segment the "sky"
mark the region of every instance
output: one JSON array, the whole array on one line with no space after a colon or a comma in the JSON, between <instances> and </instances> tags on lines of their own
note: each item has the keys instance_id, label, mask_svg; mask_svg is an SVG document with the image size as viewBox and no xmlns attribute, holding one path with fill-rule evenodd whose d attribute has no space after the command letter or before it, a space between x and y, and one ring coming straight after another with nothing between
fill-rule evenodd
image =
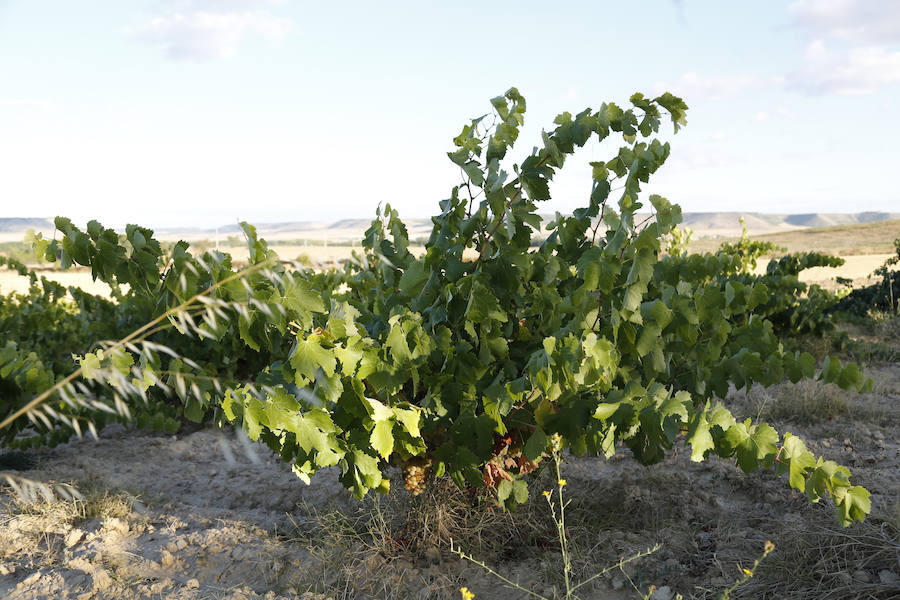
<instances>
[{"instance_id":1,"label":"sky","mask_svg":"<svg viewBox=\"0 0 900 600\"><path fill-rule=\"evenodd\" d=\"M298 0L57 0L0 0L0 217L68 216L79 223L94 217L110 227L132 222L153 227L214 227L237 222L329 221L373 216L379 203L390 203L406 218L429 217L461 177L446 155L464 123L490 110L489 99L515 85L528 100L525 128L510 158L521 161L560 111L576 112L611 101L624 105L634 91L653 96L667 90L683 97L689 106L688 126L676 135L665 129L673 154L645 191L662 194L689 212L734 211L782 213L900 211L900 0L818 0L731 2L690 0L511 2L455 0L451 2L306 2ZM590 188L589 161L609 158L614 147L593 141L564 167L542 212L568 211L585 204Z\"/></svg>"}]
</instances>

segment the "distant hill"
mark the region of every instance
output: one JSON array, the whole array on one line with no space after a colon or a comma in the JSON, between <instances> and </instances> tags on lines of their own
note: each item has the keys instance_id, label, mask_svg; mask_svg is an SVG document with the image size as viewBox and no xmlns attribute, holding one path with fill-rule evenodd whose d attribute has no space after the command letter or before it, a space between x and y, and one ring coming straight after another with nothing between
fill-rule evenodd
<instances>
[{"instance_id":1,"label":"distant hill","mask_svg":"<svg viewBox=\"0 0 900 600\"><path fill-rule=\"evenodd\" d=\"M757 236L795 231L803 229L870 223L900 219L900 213L877 212L837 213L775 214L750 212L686 212L681 226L693 228L693 239L714 238L728 238L741 235L741 225L739 221L742 216L751 236ZM271 223L254 223L261 236L273 241L296 240L324 240L337 242L361 239L372 221L369 217L334 221L298 221ZM162 239L213 240L217 235L223 241L230 236L241 235L240 227L236 223L223 225L216 229L206 229L185 227L173 228L156 228L156 233ZM20 240L25 231L31 228L51 234L53 226L51 219L31 218L0 219L0 241ZM427 238L431 234L432 224L431 219L405 219L411 240ZM544 214L545 223L552 217Z\"/></svg>"},{"instance_id":2,"label":"distant hill","mask_svg":"<svg viewBox=\"0 0 900 600\"><path fill-rule=\"evenodd\" d=\"M768 213L758 213L723 212L719 213L685 213L682 226L693 228L695 237L732 237L741 233L740 219L742 216L751 236L790 231L806 228L840 226L900 219L900 213L877 212L843 213L772 214Z\"/></svg>"},{"instance_id":3,"label":"distant hill","mask_svg":"<svg viewBox=\"0 0 900 600\"><path fill-rule=\"evenodd\" d=\"M345 219L333 222L308 221L270 223L253 223L260 235L268 240L296 240L303 239L337 241L360 240L372 222L371 218L363 219ZM404 219L410 239L426 238L431 234L432 224L431 219ZM156 232L164 238L176 233L184 237L199 237L210 238L216 234L216 230L197 230L188 233L161 229ZM220 238L235 235L241 235L241 228L237 223L217 228Z\"/></svg>"},{"instance_id":4,"label":"distant hill","mask_svg":"<svg viewBox=\"0 0 900 600\"><path fill-rule=\"evenodd\" d=\"M876 212L840 213L778 214L739 212L683 213L683 227L693 228L695 238L737 237L741 232L740 218L743 217L751 236L793 231L813 227L825 227L877 222L900 219L900 213ZM274 240L294 239L339 240L360 239L372 220L368 219L346 219L334 222L312 222L259 223L255 224L261 236ZM431 219L406 219L405 222L411 239L426 238L431 234L432 224ZM241 232L237 224L219 228L219 235L234 235ZM545 224L553 216L543 215ZM209 237L210 231L196 233ZM162 236L168 233L163 230L159 232Z\"/></svg>"},{"instance_id":5,"label":"distant hill","mask_svg":"<svg viewBox=\"0 0 900 600\"><path fill-rule=\"evenodd\" d=\"M42 230L48 230L53 228L53 223L51 219L39 218L0 218L0 232L7 233L23 233L29 229Z\"/></svg>"}]
</instances>

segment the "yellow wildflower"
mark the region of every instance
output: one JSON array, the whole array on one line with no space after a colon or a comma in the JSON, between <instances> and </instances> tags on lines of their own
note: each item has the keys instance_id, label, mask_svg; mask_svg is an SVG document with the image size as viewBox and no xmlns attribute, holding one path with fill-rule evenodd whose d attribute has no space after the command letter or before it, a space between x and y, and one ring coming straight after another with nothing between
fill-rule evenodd
<instances>
[{"instance_id":1,"label":"yellow wildflower","mask_svg":"<svg viewBox=\"0 0 900 600\"><path fill-rule=\"evenodd\" d=\"M750 569L744 568L742 570L745 575L749 577L753 577L753 573Z\"/></svg>"},{"instance_id":2,"label":"yellow wildflower","mask_svg":"<svg viewBox=\"0 0 900 600\"><path fill-rule=\"evenodd\" d=\"M564 479L559 479L558 481L558 485L561 487L563 487L567 485L567 481Z\"/></svg>"},{"instance_id":3,"label":"yellow wildflower","mask_svg":"<svg viewBox=\"0 0 900 600\"><path fill-rule=\"evenodd\" d=\"M475 598L475 594L469 591L467 587L461 587L460 590L462 600L471 600Z\"/></svg>"},{"instance_id":4,"label":"yellow wildflower","mask_svg":"<svg viewBox=\"0 0 900 600\"><path fill-rule=\"evenodd\" d=\"M544 497L547 498L548 498L551 496L551 492L548 490L546 490L542 492Z\"/></svg>"}]
</instances>

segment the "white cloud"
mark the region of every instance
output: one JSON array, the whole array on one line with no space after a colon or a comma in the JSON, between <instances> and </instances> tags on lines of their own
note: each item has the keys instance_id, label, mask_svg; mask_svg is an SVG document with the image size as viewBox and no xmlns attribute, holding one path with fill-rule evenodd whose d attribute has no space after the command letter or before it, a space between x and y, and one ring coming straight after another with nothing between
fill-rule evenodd
<instances>
[{"instance_id":1,"label":"white cloud","mask_svg":"<svg viewBox=\"0 0 900 600\"><path fill-rule=\"evenodd\" d=\"M811 40L804 49L802 66L785 77L785 84L790 88L813 94L869 94L884 86L900 82L900 3L893 0L797 0L788 7L794 25L806 32Z\"/></svg>"},{"instance_id":2,"label":"white cloud","mask_svg":"<svg viewBox=\"0 0 900 600\"><path fill-rule=\"evenodd\" d=\"M794 24L806 30L814 37L834 38L868 45L884 43L890 44L900 42L900 3L893 0L796 0L787 9L793 18Z\"/></svg>"},{"instance_id":3,"label":"white cloud","mask_svg":"<svg viewBox=\"0 0 900 600\"><path fill-rule=\"evenodd\" d=\"M0 108L16 109L35 110L43 112L53 112L57 110L57 105L53 102L44 100L26 99L0 99Z\"/></svg>"},{"instance_id":4,"label":"white cloud","mask_svg":"<svg viewBox=\"0 0 900 600\"><path fill-rule=\"evenodd\" d=\"M716 100L737 94L743 90L758 83L756 78L749 76L704 77L694 72L686 72L678 81L670 83L658 83L654 86L657 93L668 91L683 98L688 102L699 100Z\"/></svg>"},{"instance_id":5,"label":"white cloud","mask_svg":"<svg viewBox=\"0 0 900 600\"><path fill-rule=\"evenodd\" d=\"M237 12L252 11L271 6L287 5L289 0L155 0L153 9L156 13L163 14L173 12L191 12L195 11L212 12Z\"/></svg>"},{"instance_id":6,"label":"white cloud","mask_svg":"<svg viewBox=\"0 0 900 600\"><path fill-rule=\"evenodd\" d=\"M225 58L235 55L240 45L248 38L253 36L272 41L282 39L293 27L292 20L271 15L268 11L256 10L257 2L238 1L222 2L195 1L173 2L169 8L161 6L156 15L148 18L143 25L131 31L134 37L162 49L168 57L175 59L202 60ZM276 0L262 4L281 4Z\"/></svg>"},{"instance_id":7,"label":"white cloud","mask_svg":"<svg viewBox=\"0 0 900 600\"><path fill-rule=\"evenodd\" d=\"M787 118L795 116L795 113L789 108L784 106L780 106L776 109L776 113L778 116Z\"/></svg>"},{"instance_id":8,"label":"white cloud","mask_svg":"<svg viewBox=\"0 0 900 600\"><path fill-rule=\"evenodd\" d=\"M827 52L823 39L817 39L810 43L806 48L804 52L804 57L806 60L813 61L820 60L826 56L827 56Z\"/></svg>"},{"instance_id":9,"label":"white cloud","mask_svg":"<svg viewBox=\"0 0 900 600\"><path fill-rule=\"evenodd\" d=\"M807 46L804 56L804 64L800 69L788 75L786 81L788 87L812 94L836 93L850 95L869 94L886 85L900 83L900 51L892 51L882 46L862 46L839 52L830 52L822 40L815 40Z\"/></svg>"}]
</instances>

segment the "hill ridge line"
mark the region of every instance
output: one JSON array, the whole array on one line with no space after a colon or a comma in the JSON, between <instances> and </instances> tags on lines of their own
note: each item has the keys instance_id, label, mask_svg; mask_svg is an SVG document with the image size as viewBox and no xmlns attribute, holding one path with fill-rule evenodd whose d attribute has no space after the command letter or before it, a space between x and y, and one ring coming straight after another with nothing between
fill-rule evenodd
<instances>
[{"instance_id":1,"label":"hill ridge line","mask_svg":"<svg viewBox=\"0 0 900 600\"><path fill-rule=\"evenodd\" d=\"M883 211L866 211L854 213L765 213L749 211L721 211L717 212L684 212L681 228L693 228L695 237L730 237L741 234L741 225L739 219L743 218L751 235L761 235L809 228L861 224L900 219L900 214ZM304 221L259 222L253 223L260 235L272 239L297 239L338 240L361 239L372 218L344 218L333 221L316 220ZM191 238L240 235L240 226L236 223L221 225L217 228L189 227L151 227L160 238L179 237ZM8 239L17 234L23 235L29 228L52 235L54 229L52 219L33 217L29 218L0 218L0 232ZM404 220L409 230L410 238L426 237L430 234L432 223L430 218L410 218ZM545 223L555 216L551 214L542 214Z\"/></svg>"}]
</instances>

